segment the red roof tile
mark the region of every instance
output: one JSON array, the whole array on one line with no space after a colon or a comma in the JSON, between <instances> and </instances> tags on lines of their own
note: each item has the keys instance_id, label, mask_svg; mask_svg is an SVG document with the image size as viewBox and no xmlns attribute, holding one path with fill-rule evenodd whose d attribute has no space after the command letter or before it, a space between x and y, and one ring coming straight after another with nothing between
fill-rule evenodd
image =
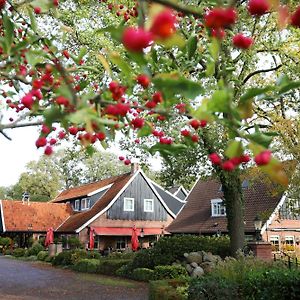
<instances>
[{"instance_id":1,"label":"red roof tile","mask_svg":"<svg viewBox=\"0 0 300 300\"><path fill-rule=\"evenodd\" d=\"M221 198L223 197L223 193L220 188L221 184L216 180L209 180L207 181L198 181L186 200L187 202L182 210L174 221L168 226L167 230L172 233L216 233L218 229L224 232L228 232L227 227L227 221L226 217L211 217L211 200ZM249 187L243 189L245 205L245 232L253 232L254 230L253 220L257 214L262 213L271 214L274 210L279 202L284 192L273 187L275 186L262 180L262 178L259 178L254 181L249 183Z\"/></svg>"},{"instance_id":2,"label":"red roof tile","mask_svg":"<svg viewBox=\"0 0 300 300\"><path fill-rule=\"evenodd\" d=\"M53 200L50 202L62 202L69 199L72 199L85 196L92 192L96 191L96 190L104 187L113 183L124 176L125 175L118 175L120 176L115 176L99 181L92 183L87 184L77 187L71 188L62 192Z\"/></svg>"},{"instance_id":3,"label":"red roof tile","mask_svg":"<svg viewBox=\"0 0 300 300\"><path fill-rule=\"evenodd\" d=\"M74 232L84 224L98 213L102 211L115 197L131 178L133 175L129 173L116 177L118 178L114 180L113 184L105 194L101 198L101 200L96 202L90 210L84 212L80 212L73 215L69 218L59 227L57 231L64 232ZM104 186L108 184L102 185Z\"/></svg>"},{"instance_id":4,"label":"red roof tile","mask_svg":"<svg viewBox=\"0 0 300 300\"><path fill-rule=\"evenodd\" d=\"M44 232L51 227L55 229L63 223L72 213L72 207L68 204L58 204L46 202L30 202L29 205L25 202L24 204L20 201L6 200L2 200L2 206L4 218L5 227L6 231L28 231L30 225L33 226L29 229L34 232Z\"/></svg>"}]
</instances>

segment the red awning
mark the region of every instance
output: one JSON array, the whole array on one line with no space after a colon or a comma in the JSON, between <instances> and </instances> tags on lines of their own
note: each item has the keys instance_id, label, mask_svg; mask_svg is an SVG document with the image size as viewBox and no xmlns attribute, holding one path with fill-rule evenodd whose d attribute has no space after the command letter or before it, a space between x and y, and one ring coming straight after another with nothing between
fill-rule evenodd
<instances>
[{"instance_id":1,"label":"red awning","mask_svg":"<svg viewBox=\"0 0 300 300\"><path fill-rule=\"evenodd\" d=\"M113 236L131 236L132 234L132 227L93 227L94 231L96 235ZM162 233L162 229L160 228L143 228L144 235L161 235ZM141 228L137 228L137 232L140 237ZM168 232L164 231L164 234L169 234Z\"/></svg>"}]
</instances>

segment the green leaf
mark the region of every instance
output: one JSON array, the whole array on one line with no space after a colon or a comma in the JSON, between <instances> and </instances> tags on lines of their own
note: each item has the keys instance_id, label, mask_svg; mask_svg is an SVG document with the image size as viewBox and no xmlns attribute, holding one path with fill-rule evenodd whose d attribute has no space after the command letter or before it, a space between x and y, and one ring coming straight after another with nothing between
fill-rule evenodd
<instances>
[{"instance_id":1,"label":"green leaf","mask_svg":"<svg viewBox=\"0 0 300 300\"><path fill-rule=\"evenodd\" d=\"M268 87L260 88L251 88L246 91L247 92L243 94L240 99L240 103L244 102L255 97L259 95L265 94L265 93L274 89L274 87L270 86L266 86Z\"/></svg>"},{"instance_id":2,"label":"green leaf","mask_svg":"<svg viewBox=\"0 0 300 300\"><path fill-rule=\"evenodd\" d=\"M73 97L73 96L68 86L64 84L61 84L59 88L56 90L56 94L60 96L63 96L69 99L72 99Z\"/></svg>"},{"instance_id":3,"label":"green leaf","mask_svg":"<svg viewBox=\"0 0 300 300\"><path fill-rule=\"evenodd\" d=\"M54 106L51 107L45 110L43 114L45 119L45 123L48 125L50 125L58 120L60 120L61 119L63 115L61 111L58 107Z\"/></svg>"},{"instance_id":4,"label":"green leaf","mask_svg":"<svg viewBox=\"0 0 300 300\"><path fill-rule=\"evenodd\" d=\"M83 46L80 50L78 57L78 61L82 60L85 55L86 55L88 51L87 52L87 48L84 47Z\"/></svg>"},{"instance_id":5,"label":"green leaf","mask_svg":"<svg viewBox=\"0 0 300 300\"><path fill-rule=\"evenodd\" d=\"M90 120L94 117L95 117L96 113L93 109L88 107L84 107L84 108L78 110L74 113L73 113L68 116L68 120L72 123L77 124L89 123Z\"/></svg>"},{"instance_id":6,"label":"green leaf","mask_svg":"<svg viewBox=\"0 0 300 300\"><path fill-rule=\"evenodd\" d=\"M159 44L165 46L163 47L170 49L168 48L176 47L181 48L185 47L186 43L186 42L182 35L178 34L173 34L173 35L166 39L161 39L156 41L156 44Z\"/></svg>"},{"instance_id":7,"label":"green leaf","mask_svg":"<svg viewBox=\"0 0 300 300\"><path fill-rule=\"evenodd\" d=\"M153 129L151 125L149 123L145 123L145 124L140 130L139 128L138 135L136 136L141 137L147 136L151 134Z\"/></svg>"},{"instance_id":8,"label":"green leaf","mask_svg":"<svg viewBox=\"0 0 300 300\"><path fill-rule=\"evenodd\" d=\"M149 149L147 150L153 155L157 152L161 153L164 156L170 156L179 154L183 152L188 148L186 145L182 144L173 144L169 145L165 144L157 143Z\"/></svg>"},{"instance_id":9,"label":"green leaf","mask_svg":"<svg viewBox=\"0 0 300 300\"><path fill-rule=\"evenodd\" d=\"M283 186L287 187L288 185L289 180L281 162L280 162L276 159L273 157L269 163L269 164L260 167L260 169L264 172L274 181L282 185Z\"/></svg>"},{"instance_id":10,"label":"green leaf","mask_svg":"<svg viewBox=\"0 0 300 300\"><path fill-rule=\"evenodd\" d=\"M243 146L241 142L242 141L233 140L231 141L230 141L225 152L225 155L229 158L238 157L242 155L244 151Z\"/></svg>"},{"instance_id":11,"label":"green leaf","mask_svg":"<svg viewBox=\"0 0 300 300\"><path fill-rule=\"evenodd\" d=\"M3 16L4 34L6 50L5 52L8 54L10 54L10 52L14 36L14 25L11 21L6 14L4 15Z\"/></svg>"},{"instance_id":12,"label":"green leaf","mask_svg":"<svg viewBox=\"0 0 300 300\"><path fill-rule=\"evenodd\" d=\"M216 91L215 91L211 98L211 99L208 103L208 110L212 111L213 112L228 112L230 108L231 102L231 95L228 90L218 90Z\"/></svg>"},{"instance_id":13,"label":"green leaf","mask_svg":"<svg viewBox=\"0 0 300 300\"><path fill-rule=\"evenodd\" d=\"M116 52L113 52L109 54L109 58L111 61L113 63L118 66L120 70L124 73L124 75L128 76L132 76L133 72L133 71L128 63Z\"/></svg>"},{"instance_id":14,"label":"green leaf","mask_svg":"<svg viewBox=\"0 0 300 300\"><path fill-rule=\"evenodd\" d=\"M217 61L219 55L220 45L219 40L217 38L213 38L211 44L209 46L209 50L211 55L215 62L216 61Z\"/></svg>"},{"instance_id":15,"label":"green leaf","mask_svg":"<svg viewBox=\"0 0 300 300\"><path fill-rule=\"evenodd\" d=\"M204 92L204 88L198 83L187 79L177 74L160 74L152 79L152 81L157 89L163 92L167 97L171 97L175 95L181 95L188 98L193 99L198 96L202 94Z\"/></svg>"},{"instance_id":16,"label":"green leaf","mask_svg":"<svg viewBox=\"0 0 300 300\"><path fill-rule=\"evenodd\" d=\"M40 7L42 12L44 13L49 11L50 8L54 7L53 1L49 0L35 0L31 2L30 3L33 8L38 7Z\"/></svg>"},{"instance_id":17,"label":"green leaf","mask_svg":"<svg viewBox=\"0 0 300 300\"><path fill-rule=\"evenodd\" d=\"M188 57L190 59L192 59L197 49L197 45L198 41L197 36L196 37L195 35L190 37L187 43Z\"/></svg>"},{"instance_id":18,"label":"green leaf","mask_svg":"<svg viewBox=\"0 0 300 300\"><path fill-rule=\"evenodd\" d=\"M33 50L25 53L26 59L31 66L35 66L36 65L44 62L44 57L41 55L44 55L44 52L42 51L37 50Z\"/></svg>"},{"instance_id":19,"label":"green leaf","mask_svg":"<svg viewBox=\"0 0 300 300\"><path fill-rule=\"evenodd\" d=\"M37 30L37 25L35 15L34 16L32 8L28 7L27 6L27 11L29 15L31 28L35 33Z\"/></svg>"},{"instance_id":20,"label":"green leaf","mask_svg":"<svg viewBox=\"0 0 300 300\"><path fill-rule=\"evenodd\" d=\"M208 60L206 68L206 76L210 77L211 76L215 73L215 64L214 60L210 59L212 60Z\"/></svg>"},{"instance_id":21,"label":"green leaf","mask_svg":"<svg viewBox=\"0 0 300 300\"><path fill-rule=\"evenodd\" d=\"M279 94L283 94L289 91L300 87L300 81L290 81L290 82L286 84L281 86L279 90Z\"/></svg>"},{"instance_id":22,"label":"green leaf","mask_svg":"<svg viewBox=\"0 0 300 300\"><path fill-rule=\"evenodd\" d=\"M264 148L268 148L271 143L273 139L273 137L271 136L269 136L260 132L255 132L255 133L248 135L246 135L246 139L247 138L252 141L258 144L259 145L263 146Z\"/></svg>"}]
</instances>

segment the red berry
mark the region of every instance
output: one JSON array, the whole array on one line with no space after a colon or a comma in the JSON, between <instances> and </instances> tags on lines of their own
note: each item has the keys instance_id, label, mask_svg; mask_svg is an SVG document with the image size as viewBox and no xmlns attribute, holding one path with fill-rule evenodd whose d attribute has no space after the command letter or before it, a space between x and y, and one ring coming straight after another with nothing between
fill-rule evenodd
<instances>
[{"instance_id":1,"label":"red berry","mask_svg":"<svg viewBox=\"0 0 300 300\"><path fill-rule=\"evenodd\" d=\"M189 122L189 123L191 126L192 127L196 130L200 127L200 122L198 120L194 119Z\"/></svg>"},{"instance_id":2,"label":"red berry","mask_svg":"<svg viewBox=\"0 0 300 300\"><path fill-rule=\"evenodd\" d=\"M215 29L220 28L224 28L228 27L236 22L237 16L236 11L232 8L214 8L207 13L204 19L205 19L205 26L209 28L213 28Z\"/></svg>"},{"instance_id":3,"label":"red berry","mask_svg":"<svg viewBox=\"0 0 300 300\"><path fill-rule=\"evenodd\" d=\"M30 92L29 94L25 95L21 100L21 102L26 108L31 109L34 103L33 96Z\"/></svg>"},{"instance_id":4,"label":"red berry","mask_svg":"<svg viewBox=\"0 0 300 300\"><path fill-rule=\"evenodd\" d=\"M123 156L119 156L119 160L122 161L125 159Z\"/></svg>"},{"instance_id":5,"label":"red berry","mask_svg":"<svg viewBox=\"0 0 300 300\"><path fill-rule=\"evenodd\" d=\"M190 131L186 129L182 130L181 131L181 135L185 137L191 136L190 135Z\"/></svg>"},{"instance_id":6,"label":"red berry","mask_svg":"<svg viewBox=\"0 0 300 300\"><path fill-rule=\"evenodd\" d=\"M40 14L42 10L41 9L40 7L36 7L35 6L34 11L36 14Z\"/></svg>"},{"instance_id":7,"label":"red berry","mask_svg":"<svg viewBox=\"0 0 300 300\"><path fill-rule=\"evenodd\" d=\"M97 137L99 141L103 141L106 137L105 133L104 132L100 132L96 134L96 138Z\"/></svg>"},{"instance_id":8,"label":"red berry","mask_svg":"<svg viewBox=\"0 0 300 300\"><path fill-rule=\"evenodd\" d=\"M270 7L268 0L249 0L248 5L248 7L247 7L250 14L256 16L261 16L265 14L269 11Z\"/></svg>"},{"instance_id":9,"label":"red berry","mask_svg":"<svg viewBox=\"0 0 300 300\"><path fill-rule=\"evenodd\" d=\"M221 166L223 170L228 171L233 171L235 167L234 163L230 160L226 160L228 161L223 162L222 166Z\"/></svg>"},{"instance_id":10,"label":"red berry","mask_svg":"<svg viewBox=\"0 0 300 300\"><path fill-rule=\"evenodd\" d=\"M51 130L47 125L43 124L42 127L41 131L42 133L47 135L48 134L52 131Z\"/></svg>"},{"instance_id":11,"label":"red berry","mask_svg":"<svg viewBox=\"0 0 300 300\"><path fill-rule=\"evenodd\" d=\"M70 102L68 101L70 100L62 96L60 96L56 98L55 101L58 105L60 105L69 106Z\"/></svg>"},{"instance_id":12,"label":"red berry","mask_svg":"<svg viewBox=\"0 0 300 300\"><path fill-rule=\"evenodd\" d=\"M209 160L210 160L212 164L216 165L220 165L222 161L220 157L217 153L213 153L209 154Z\"/></svg>"},{"instance_id":13,"label":"red berry","mask_svg":"<svg viewBox=\"0 0 300 300\"><path fill-rule=\"evenodd\" d=\"M78 132L78 128L73 126L74 127L70 127L69 126L68 131L71 135L76 135Z\"/></svg>"},{"instance_id":14,"label":"red berry","mask_svg":"<svg viewBox=\"0 0 300 300\"><path fill-rule=\"evenodd\" d=\"M135 52L142 52L144 48L147 48L151 44L153 40L152 35L150 32L148 32L141 28L137 28L129 27L124 30L122 38L122 42L125 48L130 51Z\"/></svg>"},{"instance_id":15,"label":"red berry","mask_svg":"<svg viewBox=\"0 0 300 300\"><path fill-rule=\"evenodd\" d=\"M60 131L58 134L59 139L64 139L66 135L67 134L63 131Z\"/></svg>"},{"instance_id":16,"label":"red berry","mask_svg":"<svg viewBox=\"0 0 300 300\"><path fill-rule=\"evenodd\" d=\"M300 28L300 6L298 6L295 12L292 14L291 19L291 24L292 26Z\"/></svg>"},{"instance_id":17,"label":"red berry","mask_svg":"<svg viewBox=\"0 0 300 300\"><path fill-rule=\"evenodd\" d=\"M193 134L191 138L191 139L194 143L198 143L199 141L199 136L197 134Z\"/></svg>"},{"instance_id":18,"label":"red berry","mask_svg":"<svg viewBox=\"0 0 300 300\"><path fill-rule=\"evenodd\" d=\"M36 145L37 148L42 147L44 147L47 143L47 141L45 137L39 137L36 141L35 145Z\"/></svg>"},{"instance_id":19,"label":"red berry","mask_svg":"<svg viewBox=\"0 0 300 300\"><path fill-rule=\"evenodd\" d=\"M239 157L240 161L240 163L248 163L250 160L250 156L246 154L247 155L242 155Z\"/></svg>"},{"instance_id":20,"label":"red berry","mask_svg":"<svg viewBox=\"0 0 300 300\"><path fill-rule=\"evenodd\" d=\"M270 161L271 160L272 152L270 150L267 150L263 151L257 155L256 155L254 159L255 163L259 166L267 165Z\"/></svg>"},{"instance_id":21,"label":"red berry","mask_svg":"<svg viewBox=\"0 0 300 300\"><path fill-rule=\"evenodd\" d=\"M0 10L4 8L6 3L6 0L0 0Z\"/></svg>"},{"instance_id":22,"label":"red berry","mask_svg":"<svg viewBox=\"0 0 300 300\"><path fill-rule=\"evenodd\" d=\"M124 164L126 165L130 165L131 163L130 159L126 159L125 161L124 159Z\"/></svg>"},{"instance_id":23,"label":"red berry","mask_svg":"<svg viewBox=\"0 0 300 300\"><path fill-rule=\"evenodd\" d=\"M57 7L59 4L59 0L53 0L53 5Z\"/></svg>"},{"instance_id":24,"label":"red berry","mask_svg":"<svg viewBox=\"0 0 300 300\"><path fill-rule=\"evenodd\" d=\"M223 28L213 28L211 32L211 36L216 38L220 40L223 40L225 37L226 33Z\"/></svg>"},{"instance_id":25,"label":"red berry","mask_svg":"<svg viewBox=\"0 0 300 300\"><path fill-rule=\"evenodd\" d=\"M47 146L44 151L44 154L49 156L50 155L53 153L53 150L51 146Z\"/></svg>"},{"instance_id":26,"label":"red berry","mask_svg":"<svg viewBox=\"0 0 300 300\"><path fill-rule=\"evenodd\" d=\"M145 106L150 109L152 109L156 107L157 105L158 104L154 101L149 101L145 103Z\"/></svg>"},{"instance_id":27,"label":"red berry","mask_svg":"<svg viewBox=\"0 0 300 300\"><path fill-rule=\"evenodd\" d=\"M162 103L163 102L163 98L161 93L159 92L155 92L152 96L152 101L153 101L158 104L158 103Z\"/></svg>"},{"instance_id":28,"label":"red berry","mask_svg":"<svg viewBox=\"0 0 300 300\"><path fill-rule=\"evenodd\" d=\"M68 50L63 50L62 53L68 60L70 58L70 54L69 54Z\"/></svg>"},{"instance_id":29,"label":"red berry","mask_svg":"<svg viewBox=\"0 0 300 300\"><path fill-rule=\"evenodd\" d=\"M143 88L147 88L149 86L150 82L150 80L148 76L143 74L141 74L137 76L137 81Z\"/></svg>"},{"instance_id":30,"label":"red berry","mask_svg":"<svg viewBox=\"0 0 300 300\"><path fill-rule=\"evenodd\" d=\"M247 37L245 36L241 33L239 33L234 36L232 40L234 46L238 48L244 49L248 49L252 46L253 42L253 39L251 37Z\"/></svg>"},{"instance_id":31,"label":"red berry","mask_svg":"<svg viewBox=\"0 0 300 300\"><path fill-rule=\"evenodd\" d=\"M137 117L131 121L132 126L133 124L134 129L142 128L144 125L144 119L139 117Z\"/></svg>"},{"instance_id":32,"label":"red berry","mask_svg":"<svg viewBox=\"0 0 300 300\"><path fill-rule=\"evenodd\" d=\"M50 145L53 145L57 143L57 140L55 138L51 138L49 142Z\"/></svg>"},{"instance_id":33,"label":"red berry","mask_svg":"<svg viewBox=\"0 0 300 300\"><path fill-rule=\"evenodd\" d=\"M153 23L150 29L150 33L151 31L156 37L164 39L169 37L174 33L176 29L175 26L176 22L176 18L173 13L171 9L165 9L165 10L161 12L156 16L154 18Z\"/></svg>"},{"instance_id":34,"label":"red berry","mask_svg":"<svg viewBox=\"0 0 300 300\"><path fill-rule=\"evenodd\" d=\"M34 81L33 79L32 86L33 88L39 90L37 89L41 89L43 85L43 81L39 80L40 79L35 79Z\"/></svg>"},{"instance_id":35,"label":"red berry","mask_svg":"<svg viewBox=\"0 0 300 300\"><path fill-rule=\"evenodd\" d=\"M206 127L207 123L207 121L205 120L201 120L200 123L200 127L202 127L202 128Z\"/></svg>"}]
</instances>

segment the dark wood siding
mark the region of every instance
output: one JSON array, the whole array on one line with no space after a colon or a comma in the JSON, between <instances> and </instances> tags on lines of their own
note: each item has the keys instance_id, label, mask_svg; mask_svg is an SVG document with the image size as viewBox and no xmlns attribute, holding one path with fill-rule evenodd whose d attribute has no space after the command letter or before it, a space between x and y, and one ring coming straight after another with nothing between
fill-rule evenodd
<instances>
[{"instance_id":1,"label":"dark wood siding","mask_svg":"<svg viewBox=\"0 0 300 300\"><path fill-rule=\"evenodd\" d=\"M110 219L135 220L167 221L167 213L165 209L162 205L160 201L155 195L150 187L140 173L120 196L108 211L106 216ZM134 198L134 211L124 211L124 198ZM144 212L144 199L153 199L154 207L154 212Z\"/></svg>"}]
</instances>

